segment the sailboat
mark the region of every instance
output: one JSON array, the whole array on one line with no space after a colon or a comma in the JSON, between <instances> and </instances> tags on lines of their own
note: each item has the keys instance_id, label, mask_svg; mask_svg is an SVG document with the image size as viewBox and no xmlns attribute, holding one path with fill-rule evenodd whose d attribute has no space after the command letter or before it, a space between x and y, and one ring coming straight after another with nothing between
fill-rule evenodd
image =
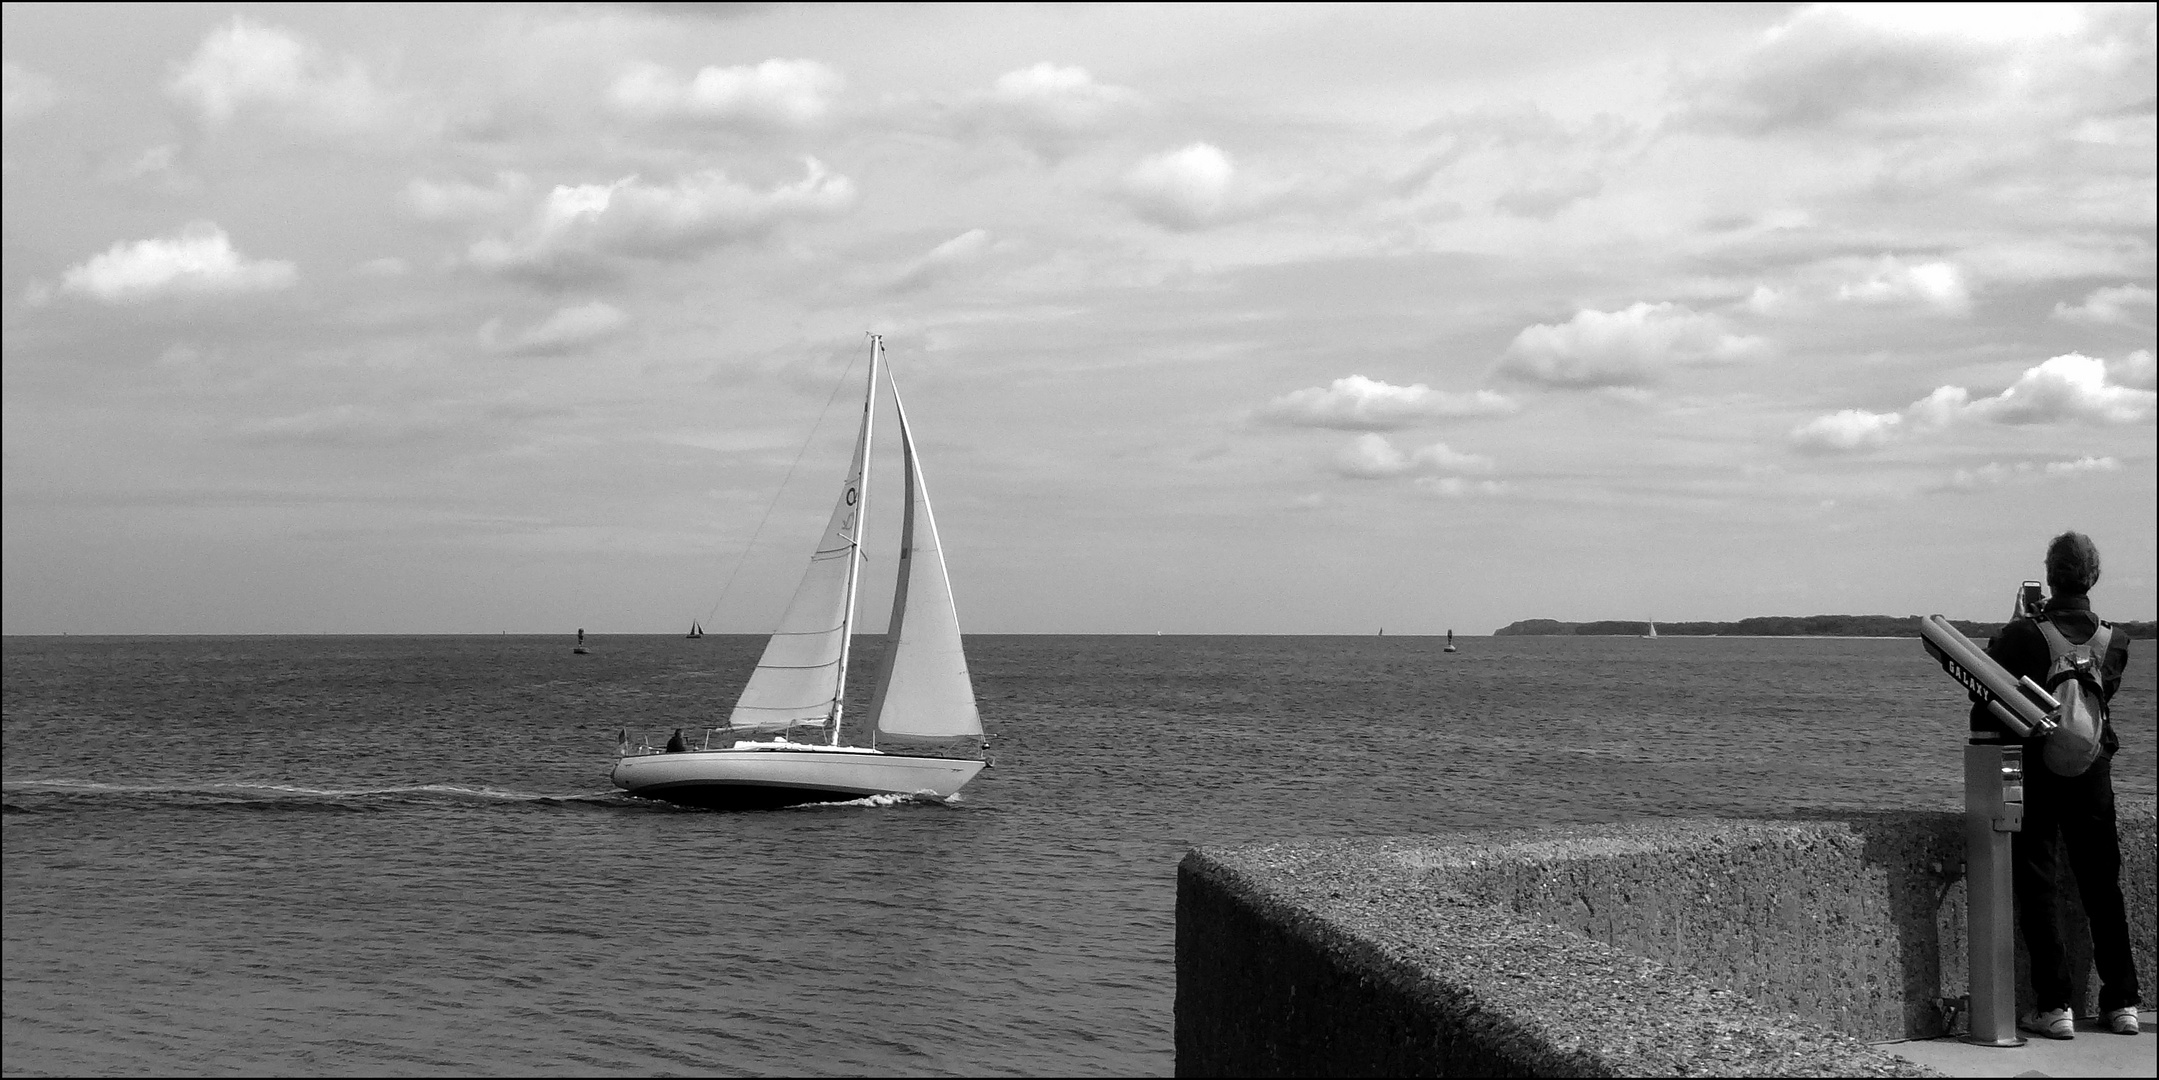
<instances>
[{"instance_id":1,"label":"sailboat","mask_svg":"<svg viewBox=\"0 0 2159 1080\"><path fill-rule=\"evenodd\" d=\"M1655 639L1659 637L1653 617L1648 622L1648 632L1643 636L1647 639Z\"/></svg>"},{"instance_id":2,"label":"sailboat","mask_svg":"<svg viewBox=\"0 0 2159 1080\"><path fill-rule=\"evenodd\" d=\"M1453 639L1454 635L1451 629L1447 630L1447 641L1443 649L1444 653L1453 653L1458 651Z\"/></svg>"},{"instance_id":3,"label":"sailboat","mask_svg":"<svg viewBox=\"0 0 2159 1080\"><path fill-rule=\"evenodd\" d=\"M611 780L632 795L713 808L761 808L889 795L953 796L985 766L984 739L945 565L915 445L896 386L885 369L882 337L870 334L870 362L862 421L842 490L796 592L724 726L707 729L700 745L671 751L622 733ZM886 642L862 728L871 746L840 744L859 571L866 561L861 542L868 499L873 426L880 374L892 395L904 467L905 488L894 600ZM877 748L880 736L907 740L904 752Z\"/></svg>"},{"instance_id":4,"label":"sailboat","mask_svg":"<svg viewBox=\"0 0 2159 1080\"><path fill-rule=\"evenodd\" d=\"M704 634L698 621L693 620L693 624L686 636L687 639L698 639L703 638Z\"/></svg>"},{"instance_id":5,"label":"sailboat","mask_svg":"<svg viewBox=\"0 0 2159 1080\"><path fill-rule=\"evenodd\" d=\"M585 645L585 632L583 628L578 628L577 634L576 644L572 652L577 655L584 655L588 654L588 650Z\"/></svg>"}]
</instances>

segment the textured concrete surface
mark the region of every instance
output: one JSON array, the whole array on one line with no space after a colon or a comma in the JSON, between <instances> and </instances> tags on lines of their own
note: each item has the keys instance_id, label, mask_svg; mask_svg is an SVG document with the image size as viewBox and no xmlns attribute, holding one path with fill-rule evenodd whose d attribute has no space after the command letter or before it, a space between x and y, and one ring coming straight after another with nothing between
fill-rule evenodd
<instances>
[{"instance_id":1,"label":"textured concrete surface","mask_svg":"<svg viewBox=\"0 0 2159 1080\"><path fill-rule=\"evenodd\" d=\"M1766 1015L1737 994L1675 968L1466 896L1429 868L1437 837L1303 844L1192 853L1180 867L1176 1020L1178 1075L1920 1076L1926 1069L1793 1015Z\"/></svg>"},{"instance_id":2,"label":"textured concrete surface","mask_svg":"<svg viewBox=\"0 0 2159 1080\"><path fill-rule=\"evenodd\" d=\"M2034 1038L2019 1048L1981 1047L1950 1038L1885 1045L1883 1049L1945 1075L1955 1077L2015 1077L2019 1076L2159 1078L2159 1035L2153 1030L2159 1015L2148 1009L2142 1011L2143 1032L2134 1038L2112 1035L2096 1020L2079 1022L2080 1035L2071 1042Z\"/></svg>"},{"instance_id":3,"label":"textured concrete surface","mask_svg":"<svg viewBox=\"0 0 2159 1080\"><path fill-rule=\"evenodd\" d=\"M1940 999L1945 972L1962 994L1962 836L1952 815L1911 815L1903 827L1872 820L1807 823L1734 821L1670 822L1582 831L1581 836L1530 843L1450 873L1472 896L1699 975L1775 1012L1795 1012L1859 1038L1926 1037L1944 1031Z\"/></svg>"},{"instance_id":4,"label":"textured concrete surface","mask_svg":"<svg viewBox=\"0 0 2159 1080\"><path fill-rule=\"evenodd\" d=\"M1956 814L1890 813L1808 821L1681 821L1347 841L1314 841L1192 853L1179 870L1177 1039L1180 1075L1226 1074L1915 1075L1919 1066L1865 1042L1940 1035L1949 1029L1941 1003L1965 993L1962 843ZM2122 802L2120 826L2133 944L2144 981L2153 979L2155 808L2150 798ZM2072 941L2081 935L2081 911L2070 916Z\"/></svg>"},{"instance_id":5,"label":"textured concrete surface","mask_svg":"<svg viewBox=\"0 0 2159 1080\"><path fill-rule=\"evenodd\" d=\"M1483 858L1479 869L1450 872L1471 895L1637 954L1672 964L1744 994L1766 1009L1798 1012L1860 1039L1932 1038L1952 1031L1943 1003L1967 993L1963 843L1959 814L1901 812L1853 815L1811 822L1669 822L1569 830L1512 847L1513 855ZM2154 802L2148 798L2121 801L2117 822L2133 954L2147 987L2154 971ZM2091 969L2089 927L2074 889L2065 890L2064 929L2077 979L2086 989L2079 1013L2096 1014L2098 982ZM2031 1008L2027 954L2018 944L2020 1011Z\"/></svg>"}]
</instances>

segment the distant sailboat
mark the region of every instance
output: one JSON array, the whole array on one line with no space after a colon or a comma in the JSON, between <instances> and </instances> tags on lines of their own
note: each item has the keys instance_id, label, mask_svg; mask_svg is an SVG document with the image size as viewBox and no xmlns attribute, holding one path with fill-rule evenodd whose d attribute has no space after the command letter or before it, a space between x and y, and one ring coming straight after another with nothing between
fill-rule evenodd
<instances>
[{"instance_id":1,"label":"distant sailboat","mask_svg":"<svg viewBox=\"0 0 2159 1080\"><path fill-rule=\"evenodd\" d=\"M698 639L704 636L700 623L694 620L690 630L686 636L689 639Z\"/></svg>"},{"instance_id":2,"label":"distant sailboat","mask_svg":"<svg viewBox=\"0 0 2159 1080\"><path fill-rule=\"evenodd\" d=\"M882 363L883 339L873 334L863 419L841 494L796 592L724 727L709 728L703 740L664 750L622 735L611 780L629 794L698 806L752 808L923 793L949 798L986 766L986 746L942 552L907 418ZM884 651L864 722L873 746L840 745L859 568L868 560L861 547L879 377L892 387L905 480L894 602ZM886 752L873 745L880 734L940 743L973 756Z\"/></svg>"},{"instance_id":3,"label":"distant sailboat","mask_svg":"<svg viewBox=\"0 0 2159 1080\"><path fill-rule=\"evenodd\" d=\"M584 655L588 654L588 650L585 645L585 632L583 628L577 629L577 644L573 650L573 654Z\"/></svg>"},{"instance_id":4,"label":"distant sailboat","mask_svg":"<svg viewBox=\"0 0 2159 1080\"><path fill-rule=\"evenodd\" d=\"M1653 617L1648 622L1648 632L1644 635L1645 639L1655 639L1659 637Z\"/></svg>"},{"instance_id":5,"label":"distant sailboat","mask_svg":"<svg viewBox=\"0 0 2159 1080\"><path fill-rule=\"evenodd\" d=\"M1447 642L1443 649L1444 653L1453 653L1458 651L1453 639L1454 635L1450 628L1447 632Z\"/></svg>"}]
</instances>

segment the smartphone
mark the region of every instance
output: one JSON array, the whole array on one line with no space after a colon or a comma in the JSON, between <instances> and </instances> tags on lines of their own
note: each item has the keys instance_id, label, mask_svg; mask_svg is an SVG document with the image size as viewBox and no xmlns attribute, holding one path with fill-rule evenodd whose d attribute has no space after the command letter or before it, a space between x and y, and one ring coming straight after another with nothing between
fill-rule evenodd
<instances>
[{"instance_id":1,"label":"smartphone","mask_svg":"<svg viewBox=\"0 0 2159 1080\"><path fill-rule=\"evenodd\" d=\"M2043 605L2042 587L2040 582L2027 580L2021 583L2016 602L2016 616L2024 618L2036 618L2041 612Z\"/></svg>"}]
</instances>

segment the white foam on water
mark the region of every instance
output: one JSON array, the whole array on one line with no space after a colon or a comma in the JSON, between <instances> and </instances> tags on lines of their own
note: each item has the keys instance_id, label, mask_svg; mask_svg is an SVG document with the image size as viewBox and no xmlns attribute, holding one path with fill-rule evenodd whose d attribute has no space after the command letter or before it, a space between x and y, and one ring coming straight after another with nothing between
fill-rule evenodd
<instances>
[{"instance_id":1,"label":"white foam on water","mask_svg":"<svg viewBox=\"0 0 2159 1080\"><path fill-rule=\"evenodd\" d=\"M137 785L66 779L13 780L0 783L0 792L69 792L131 794L238 794L270 797L291 796L310 798L359 798L400 795L429 794L508 801L587 800L611 796L611 791L558 793L539 793L446 784L400 785L352 789L311 787L302 785L260 782L218 782L197 784Z\"/></svg>"},{"instance_id":2,"label":"white foam on water","mask_svg":"<svg viewBox=\"0 0 2159 1080\"><path fill-rule=\"evenodd\" d=\"M786 809L805 810L840 808L876 808L911 804L956 805L962 800L958 792L949 797L941 797L929 792L919 792L910 794L878 794L852 800L801 804Z\"/></svg>"}]
</instances>

